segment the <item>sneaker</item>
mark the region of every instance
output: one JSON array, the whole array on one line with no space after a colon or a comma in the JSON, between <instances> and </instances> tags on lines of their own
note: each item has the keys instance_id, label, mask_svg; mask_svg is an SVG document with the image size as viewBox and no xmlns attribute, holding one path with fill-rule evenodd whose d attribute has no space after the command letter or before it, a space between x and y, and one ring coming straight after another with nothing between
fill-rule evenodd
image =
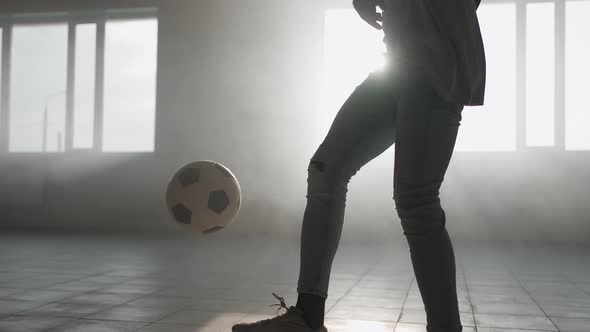
<instances>
[{"instance_id":1,"label":"sneaker","mask_svg":"<svg viewBox=\"0 0 590 332\"><path fill-rule=\"evenodd\" d=\"M274 304L268 306L279 306L277 313L283 308L287 311L282 315L252 323L241 323L237 324L232 327L232 332L327 332L327 328L323 326L315 330L308 326L303 317L303 311L295 306L287 307L283 298L273 293L271 294L280 301L280 304Z\"/></svg>"}]
</instances>

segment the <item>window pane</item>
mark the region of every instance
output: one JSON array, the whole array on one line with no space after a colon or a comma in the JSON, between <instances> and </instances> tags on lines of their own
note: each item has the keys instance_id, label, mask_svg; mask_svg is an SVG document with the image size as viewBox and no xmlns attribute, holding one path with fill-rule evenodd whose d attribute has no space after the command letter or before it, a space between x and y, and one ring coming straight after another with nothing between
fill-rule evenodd
<instances>
[{"instance_id":1,"label":"window pane","mask_svg":"<svg viewBox=\"0 0 590 332\"><path fill-rule=\"evenodd\" d=\"M2 108L2 67L3 41L3 30L4 29L0 28L0 113L5 111ZM0 127L1 129L1 124Z\"/></svg>"},{"instance_id":2,"label":"window pane","mask_svg":"<svg viewBox=\"0 0 590 332\"><path fill-rule=\"evenodd\" d=\"M34 152L63 150L63 145L65 126L65 100L67 65L67 27L64 23L54 25L14 25L11 55L12 59L11 72L10 125L10 142L9 150L16 152Z\"/></svg>"},{"instance_id":3,"label":"window pane","mask_svg":"<svg viewBox=\"0 0 590 332\"><path fill-rule=\"evenodd\" d=\"M555 86L554 73L555 64L554 21L554 3L528 3L527 7L526 84L526 145L531 146L554 146L554 91Z\"/></svg>"},{"instance_id":4,"label":"window pane","mask_svg":"<svg viewBox=\"0 0 590 332\"><path fill-rule=\"evenodd\" d=\"M456 151L500 151L515 150L516 146L516 55L516 7L514 3L486 4L482 3L477 12L485 48L487 69L485 100L483 106L464 107L462 124L459 130L456 146Z\"/></svg>"},{"instance_id":5,"label":"window pane","mask_svg":"<svg viewBox=\"0 0 590 332\"><path fill-rule=\"evenodd\" d=\"M157 20L152 18L147 20L120 21L106 22L105 57L104 124L103 147L104 151L154 151L156 74L157 58Z\"/></svg>"},{"instance_id":6,"label":"window pane","mask_svg":"<svg viewBox=\"0 0 590 332\"><path fill-rule=\"evenodd\" d=\"M75 84L74 107L74 148L92 148L93 144L93 133L95 101L95 69L96 47L96 24L82 24L76 26L76 44L75 67Z\"/></svg>"},{"instance_id":7,"label":"window pane","mask_svg":"<svg viewBox=\"0 0 590 332\"><path fill-rule=\"evenodd\" d=\"M590 111L587 100L588 90L588 77L590 77L590 64L587 59L590 59L590 40L588 37L588 31L590 31L590 1L573 1L566 3L566 56L565 63L566 67L565 98L566 127L565 144L567 150L586 150L590 149Z\"/></svg>"}]
</instances>

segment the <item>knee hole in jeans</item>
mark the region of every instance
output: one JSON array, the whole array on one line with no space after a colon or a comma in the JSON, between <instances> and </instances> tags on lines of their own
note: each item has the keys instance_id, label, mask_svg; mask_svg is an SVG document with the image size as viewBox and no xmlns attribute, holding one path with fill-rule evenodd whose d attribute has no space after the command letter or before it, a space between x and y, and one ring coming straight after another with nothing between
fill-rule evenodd
<instances>
[{"instance_id":1,"label":"knee hole in jeans","mask_svg":"<svg viewBox=\"0 0 590 332\"><path fill-rule=\"evenodd\" d=\"M313 164L317 170L321 172L323 172L325 168L325 164L324 163L320 161L319 161L314 160L310 161L310 169Z\"/></svg>"}]
</instances>

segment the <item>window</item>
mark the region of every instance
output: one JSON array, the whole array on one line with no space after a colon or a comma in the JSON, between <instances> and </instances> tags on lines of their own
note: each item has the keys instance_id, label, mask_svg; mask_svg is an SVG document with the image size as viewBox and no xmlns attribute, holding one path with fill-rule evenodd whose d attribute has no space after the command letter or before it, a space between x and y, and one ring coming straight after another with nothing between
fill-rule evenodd
<instances>
[{"instance_id":1,"label":"window","mask_svg":"<svg viewBox=\"0 0 590 332\"><path fill-rule=\"evenodd\" d=\"M590 77L590 64L587 59L590 59L590 40L588 37L588 31L590 31L590 1L570 1L566 3L566 55L565 63L566 67L565 72L565 130L566 128L565 147L568 150L590 150L590 112L588 106L588 77Z\"/></svg>"},{"instance_id":2,"label":"window","mask_svg":"<svg viewBox=\"0 0 590 332\"><path fill-rule=\"evenodd\" d=\"M555 92L555 46L554 3L527 3L526 50L526 145L531 146L552 146L556 143L554 138Z\"/></svg>"},{"instance_id":3,"label":"window","mask_svg":"<svg viewBox=\"0 0 590 332\"><path fill-rule=\"evenodd\" d=\"M70 149L90 149L108 152L154 152L157 49L157 35L158 25L154 10L148 8L135 11L110 11L91 16L87 13L57 13L50 15L20 15L11 23L3 23L2 27L8 26L10 35L3 45L0 37L0 50L9 51L11 56L10 75L1 75L0 84L8 82L10 97L1 117L10 119L0 127L6 130L2 140L8 147L8 152L63 152Z\"/></svg>"},{"instance_id":4,"label":"window","mask_svg":"<svg viewBox=\"0 0 590 332\"><path fill-rule=\"evenodd\" d=\"M385 60L383 53L387 50L382 42L382 32L376 30L360 19L354 10L328 10L325 17L324 46L324 65L325 73L324 88L326 97L323 101L323 109L327 111L324 123L328 126L330 122L344 101L357 85L361 83L369 73L383 66Z\"/></svg>"},{"instance_id":5,"label":"window","mask_svg":"<svg viewBox=\"0 0 590 332\"><path fill-rule=\"evenodd\" d=\"M154 151L155 121L156 58L157 54L157 21L153 19L145 20L107 22L106 29L105 67L104 114L104 123L103 146L104 151Z\"/></svg>"},{"instance_id":6,"label":"window","mask_svg":"<svg viewBox=\"0 0 590 332\"><path fill-rule=\"evenodd\" d=\"M565 141L565 150L590 150L590 115L585 101L587 77L590 77L590 42L586 32L590 30L590 0L570 0L565 2L565 21L556 10L557 1L538 1L526 0L523 7L517 7L517 0L483 2L477 11L486 53L487 75L485 105L465 108L456 146L457 151L514 151L518 148L535 147L556 147L556 143ZM382 32L373 29L360 19L354 10L331 10L326 12L325 41L325 60L327 97L324 101L325 109L335 113L353 89L369 72L378 68L381 61L379 55L383 48L381 41ZM565 43L565 73L557 65L563 60L556 57L556 42ZM565 86L556 84L556 74L565 76ZM556 91L565 91L565 100L556 98ZM325 118L327 123L333 119L332 113ZM525 109L517 109L517 105L526 105ZM565 114L565 123L558 121ZM565 109L559 104L565 103ZM517 63L518 58L524 61Z\"/></svg>"},{"instance_id":7,"label":"window","mask_svg":"<svg viewBox=\"0 0 590 332\"><path fill-rule=\"evenodd\" d=\"M516 104L516 5L510 4L499 4L481 5L478 14L486 48L488 71L485 106L464 110L464 119L457 142L457 150L515 150L516 124L515 120ZM355 10L327 10L325 21L325 77L326 97L324 101L324 109L328 112L325 121L328 125L343 102L358 84L372 71L383 65L385 46L382 42L383 32L374 29L359 18ZM498 18L502 18L502 24L498 24Z\"/></svg>"},{"instance_id":8,"label":"window","mask_svg":"<svg viewBox=\"0 0 590 332\"><path fill-rule=\"evenodd\" d=\"M485 100L483 106L467 107L463 110L463 118L456 144L456 151L510 151L516 149L516 5L512 3L498 3L486 4L482 3L477 12L485 50L487 66Z\"/></svg>"},{"instance_id":9,"label":"window","mask_svg":"<svg viewBox=\"0 0 590 332\"><path fill-rule=\"evenodd\" d=\"M96 24L80 24L76 26L76 33L75 74L74 101L74 129L73 144L74 149L88 149L93 147L93 140L95 100L96 32Z\"/></svg>"},{"instance_id":10,"label":"window","mask_svg":"<svg viewBox=\"0 0 590 332\"><path fill-rule=\"evenodd\" d=\"M12 32L11 67L11 80L9 152L48 152L63 151L64 146L65 122L65 106L67 67L67 24L55 24L53 25L15 25Z\"/></svg>"}]
</instances>

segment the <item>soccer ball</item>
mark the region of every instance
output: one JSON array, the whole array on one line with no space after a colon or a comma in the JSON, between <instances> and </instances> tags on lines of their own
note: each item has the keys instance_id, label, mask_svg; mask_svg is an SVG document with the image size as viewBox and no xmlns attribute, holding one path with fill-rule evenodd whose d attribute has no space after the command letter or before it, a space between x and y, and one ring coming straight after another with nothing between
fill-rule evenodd
<instances>
[{"instance_id":1,"label":"soccer ball","mask_svg":"<svg viewBox=\"0 0 590 332\"><path fill-rule=\"evenodd\" d=\"M233 221L240 209L241 197L241 191L240 186L236 178L228 168L214 161L204 160L191 163L183 167L173 176L168 185L166 195L167 208L176 223L188 230L208 234L221 230Z\"/></svg>"}]
</instances>

